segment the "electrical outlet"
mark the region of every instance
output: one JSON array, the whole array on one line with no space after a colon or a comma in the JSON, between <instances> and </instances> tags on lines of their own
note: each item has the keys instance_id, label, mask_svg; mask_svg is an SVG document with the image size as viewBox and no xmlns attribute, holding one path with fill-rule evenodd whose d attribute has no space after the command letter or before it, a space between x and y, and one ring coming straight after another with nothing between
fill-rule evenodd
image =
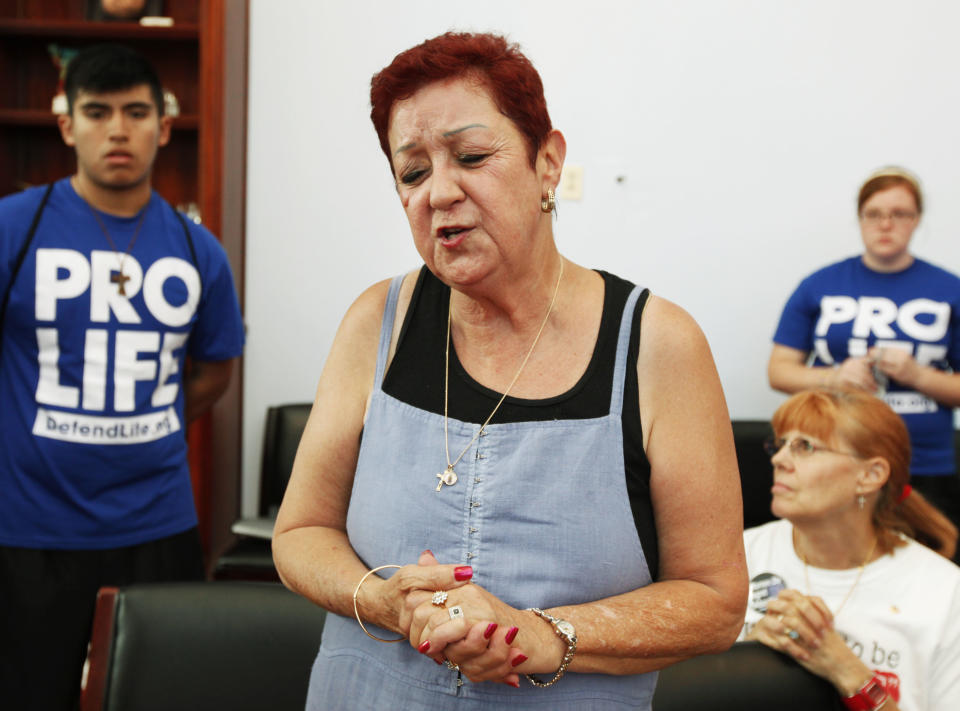
<instances>
[{"instance_id":1,"label":"electrical outlet","mask_svg":"<svg viewBox=\"0 0 960 711\"><path fill-rule=\"evenodd\" d=\"M566 200L580 201L583 197L583 190L584 170L582 165L568 164L564 166L559 187L559 199Z\"/></svg>"}]
</instances>

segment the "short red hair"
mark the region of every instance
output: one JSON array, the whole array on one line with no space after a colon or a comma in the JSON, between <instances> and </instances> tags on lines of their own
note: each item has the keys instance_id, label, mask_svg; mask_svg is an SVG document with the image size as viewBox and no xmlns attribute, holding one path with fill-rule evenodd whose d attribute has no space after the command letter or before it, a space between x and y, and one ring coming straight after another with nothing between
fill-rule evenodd
<instances>
[{"instance_id":1,"label":"short red hair","mask_svg":"<svg viewBox=\"0 0 960 711\"><path fill-rule=\"evenodd\" d=\"M424 42L397 55L390 64L371 79L371 117L383 151L392 165L387 134L391 109L396 102L409 98L420 89L433 82L466 77L473 78L486 89L500 112L514 123L525 139L531 164L535 163L538 151L552 128L540 77L530 61L515 43L509 43L501 35L447 32Z\"/></svg>"}]
</instances>

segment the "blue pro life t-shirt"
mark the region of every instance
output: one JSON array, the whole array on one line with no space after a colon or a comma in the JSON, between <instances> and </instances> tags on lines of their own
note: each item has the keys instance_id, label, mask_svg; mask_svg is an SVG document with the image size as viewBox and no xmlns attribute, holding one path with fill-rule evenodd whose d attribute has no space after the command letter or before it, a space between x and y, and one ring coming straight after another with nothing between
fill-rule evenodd
<instances>
[{"instance_id":1,"label":"blue pro life t-shirt","mask_svg":"<svg viewBox=\"0 0 960 711\"><path fill-rule=\"evenodd\" d=\"M830 265L805 278L785 305L773 342L812 354L814 366L836 366L849 357L865 356L871 347L899 348L911 354L920 365L956 371L960 365L960 278L918 258L906 270L890 273L872 271L858 255ZM910 433L913 452L911 473L915 475L945 475L955 472L952 409L891 379L883 399L904 419Z\"/></svg>"},{"instance_id":2,"label":"blue pro life t-shirt","mask_svg":"<svg viewBox=\"0 0 960 711\"><path fill-rule=\"evenodd\" d=\"M185 356L206 362L238 357L243 345L243 327L232 277L223 248L206 229L188 222L196 259L179 219L168 204L154 192L144 209L142 225L131 246L141 215L125 218L98 213L116 246L114 250L89 207L65 179L55 184L26 256L12 284L0 344L0 545L52 549L99 549L133 545L175 534L197 524L186 456L183 377ZM10 287L13 267L45 188L35 188L0 200L0 295ZM115 280L120 272L127 277L122 295Z\"/></svg>"}]
</instances>

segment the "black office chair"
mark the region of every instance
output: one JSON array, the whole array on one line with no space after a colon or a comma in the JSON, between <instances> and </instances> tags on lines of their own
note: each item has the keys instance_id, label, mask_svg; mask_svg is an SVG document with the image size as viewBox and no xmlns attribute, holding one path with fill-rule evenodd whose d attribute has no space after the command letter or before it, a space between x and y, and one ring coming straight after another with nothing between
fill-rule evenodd
<instances>
[{"instance_id":1,"label":"black office chair","mask_svg":"<svg viewBox=\"0 0 960 711\"><path fill-rule=\"evenodd\" d=\"M298 445L311 409L311 403L297 403L270 407L267 411L261 467L261 475L258 517L239 520L233 524L232 530L239 538L217 561L213 575L216 580L238 579L279 581L273 562L270 545L273 523L288 482Z\"/></svg>"},{"instance_id":2,"label":"black office chair","mask_svg":"<svg viewBox=\"0 0 960 711\"><path fill-rule=\"evenodd\" d=\"M278 584L234 581L145 584L102 589L98 595L86 681L81 698L81 711L180 711L220 709L235 711L303 711L310 671L320 643L325 616L324 611Z\"/></svg>"},{"instance_id":3,"label":"black office chair","mask_svg":"<svg viewBox=\"0 0 960 711\"><path fill-rule=\"evenodd\" d=\"M837 691L825 680L809 672L790 658L757 642L740 642L721 654L699 656L679 663L661 671L653 701L653 711L749 711L755 709L776 709L780 711L833 711L843 711L844 707Z\"/></svg>"},{"instance_id":4,"label":"black office chair","mask_svg":"<svg viewBox=\"0 0 960 711\"><path fill-rule=\"evenodd\" d=\"M773 481L773 470L770 458L763 449L763 441L773 433L769 421L763 420L732 420L736 453L740 474L745 528L757 526L775 519L770 510L772 496L770 491Z\"/></svg>"}]
</instances>

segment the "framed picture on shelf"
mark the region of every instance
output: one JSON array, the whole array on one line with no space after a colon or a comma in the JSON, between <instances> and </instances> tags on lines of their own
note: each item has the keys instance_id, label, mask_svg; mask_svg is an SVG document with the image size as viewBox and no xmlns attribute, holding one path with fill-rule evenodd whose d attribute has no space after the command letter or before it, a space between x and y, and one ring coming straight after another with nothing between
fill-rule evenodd
<instances>
[{"instance_id":1,"label":"framed picture on shelf","mask_svg":"<svg viewBox=\"0 0 960 711\"><path fill-rule=\"evenodd\" d=\"M163 0L86 0L86 6L85 15L86 19L96 21L137 21L144 16L159 16L163 14Z\"/></svg>"}]
</instances>

